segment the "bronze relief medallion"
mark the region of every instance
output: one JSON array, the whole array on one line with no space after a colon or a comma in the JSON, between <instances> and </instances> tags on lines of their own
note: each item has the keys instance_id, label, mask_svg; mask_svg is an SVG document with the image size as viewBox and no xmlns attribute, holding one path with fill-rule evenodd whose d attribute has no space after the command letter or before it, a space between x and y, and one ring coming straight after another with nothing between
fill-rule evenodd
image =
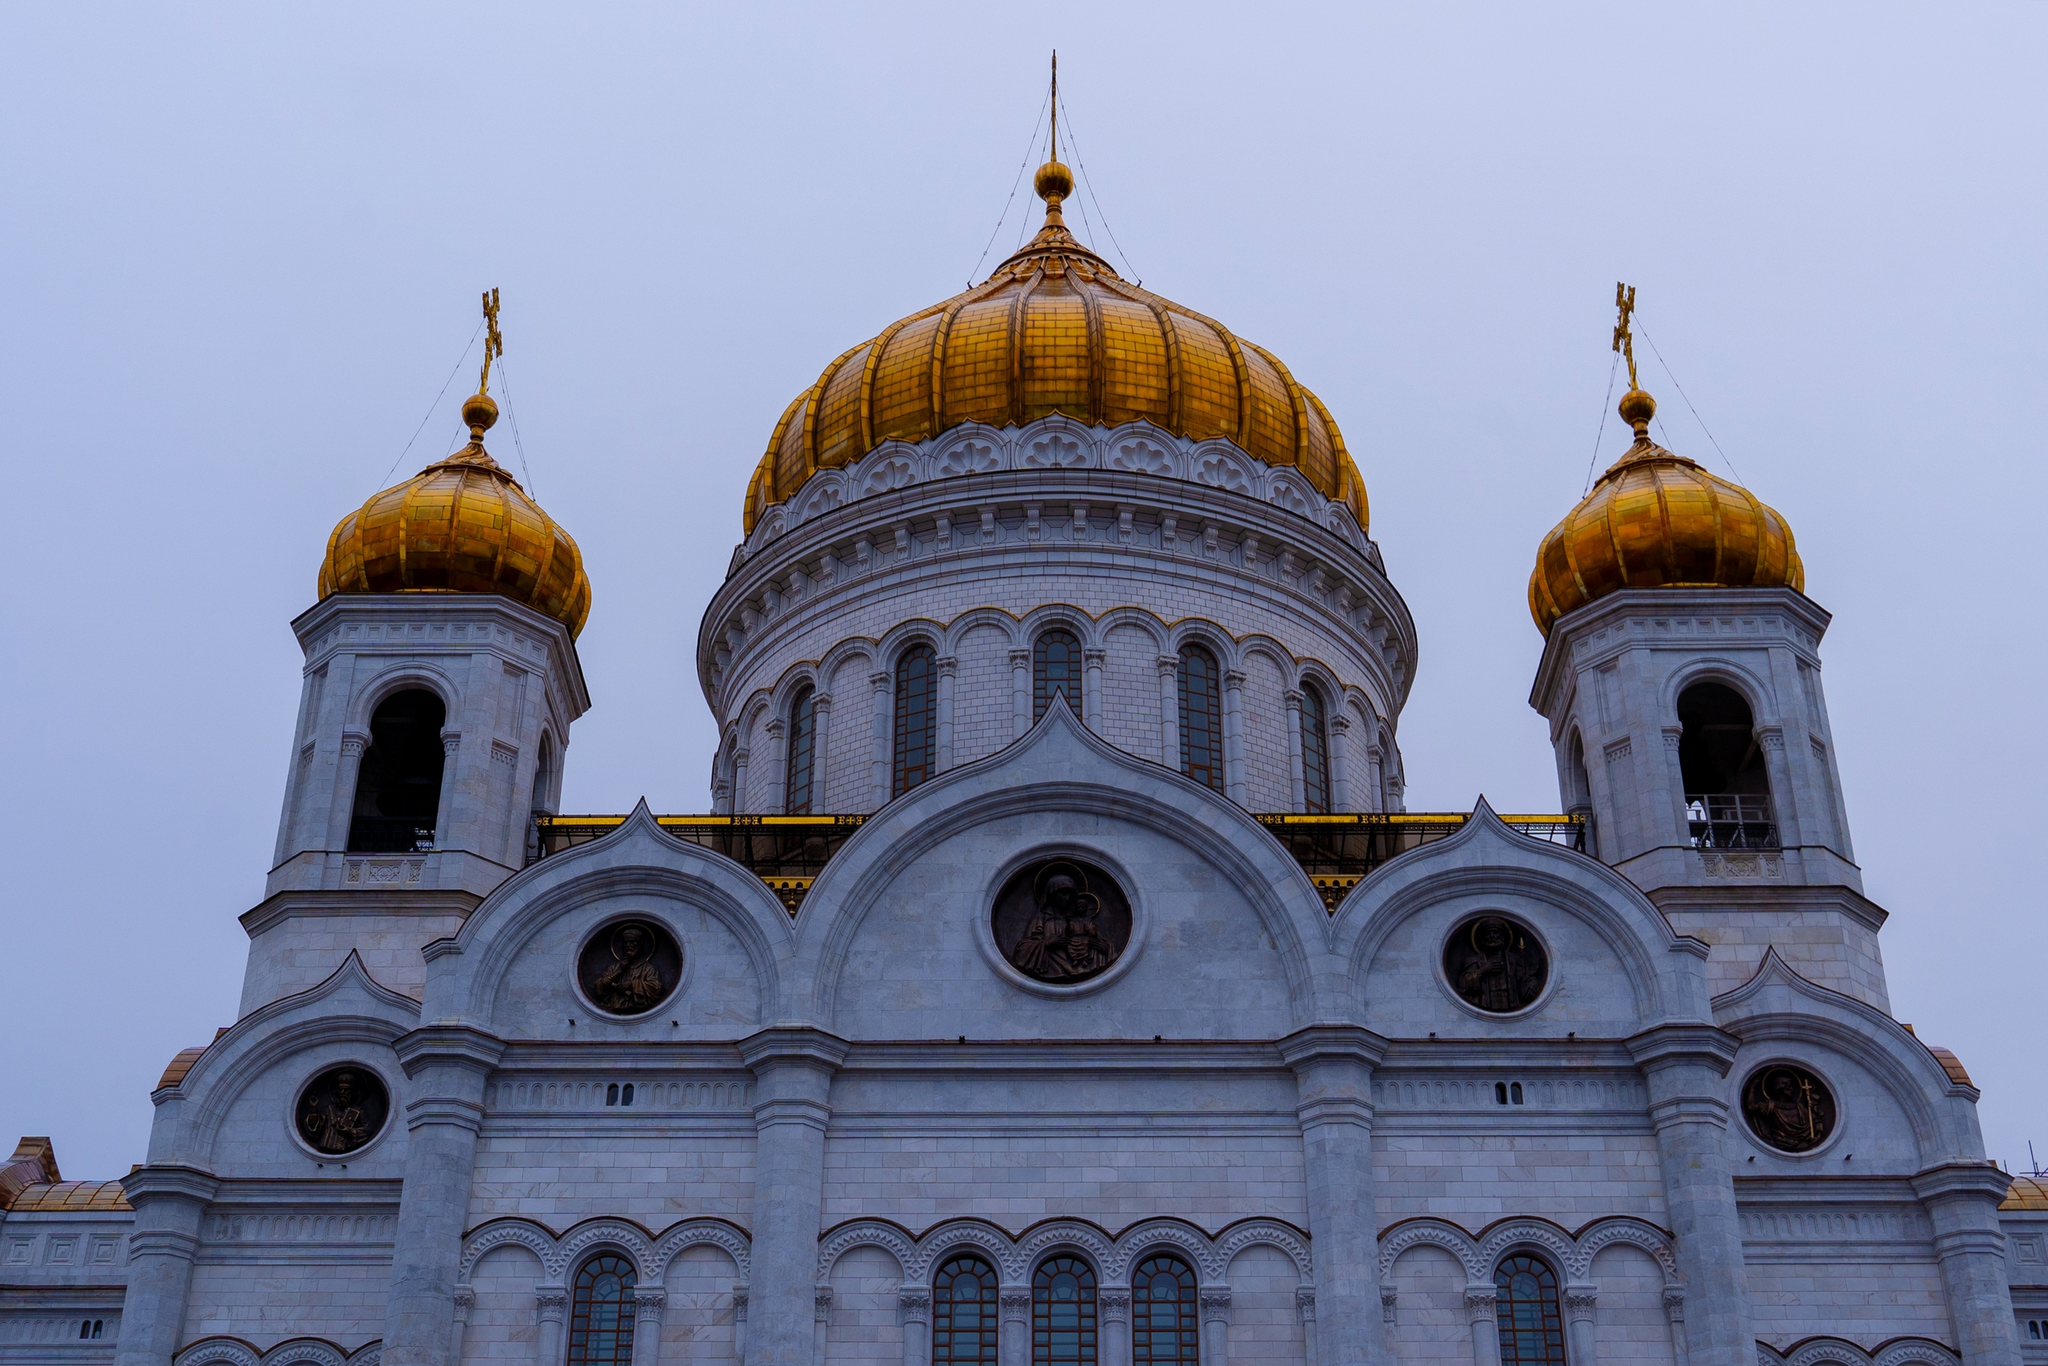
<instances>
[{"instance_id":1,"label":"bronze relief medallion","mask_svg":"<svg viewBox=\"0 0 2048 1366\"><path fill-rule=\"evenodd\" d=\"M1805 1153L1820 1147L1833 1134L1837 1120L1837 1106L1829 1089L1820 1078L1808 1070L1789 1063L1771 1063L1751 1073L1742 1087L1741 1102L1744 1117L1753 1134L1770 1147L1789 1153Z\"/></svg>"},{"instance_id":2,"label":"bronze relief medallion","mask_svg":"<svg viewBox=\"0 0 2048 1366\"><path fill-rule=\"evenodd\" d=\"M619 1018L646 1014L667 1000L681 981L683 965L682 949L668 929L648 918L635 918L609 923L585 942L577 961L577 979L585 998L600 1011Z\"/></svg>"},{"instance_id":3,"label":"bronze relief medallion","mask_svg":"<svg viewBox=\"0 0 2048 1366\"><path fill-rule=\"evenodd\" d=\"M1075 985L1095 978L1113 966L1127 949L1132 929L1131 904L1112 875L1097 865L1076 858L1059 857L1030 863L1011 876L997 895L992 912L992 928L997 949L1011 966L1033 980L1055 985Z\"/></svg>"},{"instance_id":4,"label":"bronze relief medallion","mask_svg":"<svg viewBox=\"0 0 2048 1366\"><path fill-rule=\"evenodd\" d=\"M1548 960L1543 946L1526 926L1504 915L1485 914L1462 921L1448 938L1444 951L1443 968L1446 981L1461 999L1484 1012L1511 1014L1527 1008L1540 997L1548 981Z\"/></svg>"},{"instance_id":5,"label":"bronze relief medallion","mask_svg":"<svg viewBox=\"0 0 2048 1366\"><path fill-rule=\"evenodd\" d=\"M295 1114L295 1128L302 1140L319 1153L337 1156L349 1154L366 1146L381 1132L389 1115L390 1101L386 1087L376 1073L358 1065L342 1065L326 1069L311 1080L300 1093Z\"/></svg>"}]
</instances>

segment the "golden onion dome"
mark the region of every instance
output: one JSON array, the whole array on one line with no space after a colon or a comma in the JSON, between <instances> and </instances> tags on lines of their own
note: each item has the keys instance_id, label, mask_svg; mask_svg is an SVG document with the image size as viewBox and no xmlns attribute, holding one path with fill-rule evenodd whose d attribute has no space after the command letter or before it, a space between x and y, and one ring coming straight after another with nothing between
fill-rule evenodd
<instances>
[{"instance_id":1,"label":"golden onion dome","mask_svg":"<svg viewBox=\"0 0 2048 1366\"><path fill-rule=\"evenodd\" d=\"M1632 388L1621 400L1620 413L1634 427L1635 443L1599 480L1592 490L1542 541L1528 589L1531 614L1546 636L1558 618L1606 595L1627 588L1785 586L1803 592L1804 575L1791 528L1783 516L1737 484L1710 474L1695 462L1656 445L1647 435L1656 402L1647 392Z\"/></svg>"},{"instance_id":2,"label":"golden onion dome","mask_svg":"<svg viewBox=\"0 0 2048 1366\"><path fill-rule=\"evenodd\" d=\"M1074 188L1068 167L1054 160L1039 169L1033 185L1048 207L1043 229L980 285L903 319L835 359L783 412L748 488L743 525L750 533L764 510L793 496L818 469L847 466L887 440L921 441L966 422L1017 426L1057 412L1095 426L1143 420L1188 439L1224 438L1268 464L1295 466L1326 496L1346 502L1363 528L1369 519L1364 484L1327 409L1272 353L1237 337L1220 323L1123 280L1104 259L1080 243L1064 225L1060 203Z\"/></svg>"},{"instance_id":3,"label":"golden onion dome","mask_svg":"<svg viewBox=\"0 0 2048 1366\"><path fill-rule=\"evenodd\" d=\"M497 405L481 392L465 402L462 414L472 437L464 449L430 465L406 482L379 492L339 522L330 537L318 577L318 595L419 592L496 594L564 622L573 636L581 631L590 610L591 592L577 544L483 448L483 433L497 420Z\"/></svg>"}]
</instances>

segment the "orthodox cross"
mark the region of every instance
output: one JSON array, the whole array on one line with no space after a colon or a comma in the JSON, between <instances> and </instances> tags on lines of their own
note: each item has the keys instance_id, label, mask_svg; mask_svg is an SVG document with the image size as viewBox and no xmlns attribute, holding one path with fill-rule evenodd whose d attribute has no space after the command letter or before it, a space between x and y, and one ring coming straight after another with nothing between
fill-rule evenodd
<instances>
[{"instance_id":1,"label":"orthodox cross","mask_svg":"<svg viewBox=\"0 0 2048 1366\"><path fill-rule=\"evenodd\" d=\"M1616 291L1616 304L1618 311L1618 319L1613 332L1612 350L1625 356L1628 366L1631 390L1638 389L1636 364L1633 352L1630 322L1635 305L1636 291L1634 287L1617 282Z\"/></svg>"},{"instance_id":2,"label":"orthodox cross","mask_svg":"<svg viewBox=\"0 0 2048 1366\"><path fill-rule=\"evenodd\" d=\"M482 294L482 307L487 326L487 332L483 364L478 393L487 394L489 374L493 357L502 357L502 338L498 323L500 306L498 289L494 287Z\"/></svg>"},{"instance_id":3,"label":"orthodox cross","mask_svg":"<svg viewBox=\"0 0 2048 1366\"><path fill-rule=\"evenodd\" d=\"M1049 150L1048 161L1058 162L1057 141L1058 90L1057 75L1057 52L1053 49L1051 61L1051 74Z\"/></svg>"}]
</instances>

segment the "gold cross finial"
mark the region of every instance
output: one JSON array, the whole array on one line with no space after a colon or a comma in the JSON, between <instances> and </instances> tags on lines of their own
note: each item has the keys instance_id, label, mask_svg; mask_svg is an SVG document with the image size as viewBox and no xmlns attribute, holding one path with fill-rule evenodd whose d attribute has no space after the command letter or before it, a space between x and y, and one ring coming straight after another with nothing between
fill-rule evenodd
<instances>
[{"instance_id":1,"label":"gold cross finial","mask_svg":"<svg viewBox=\"0 0 2048 1366\"><path fill-rule=\"evenodd\" d=\"M478 395L487 395L489 374L492 360L502 355L503 347L498 321L500 305L498 288L494 287L482 294L482 307L487 326L487 332L482 371L479 384Z\"/></svg>"},{"instance_id":2,"label":"gold cross finial","mask_svg":"<svg viewBox=\"0 0 2048 1366\"><path fill-rule=\"evenodd\" d=\"M1051 91L1050 96L1051 116L1048 161L1055 162L1059 161L1057 143L1058 91L1057 66L1057 51L1053 49L1051 61Z\"/></svg>"},{"instance_id":3,"label":"gold cross finial","mask_svg":"<svg viewBox=\"0 0 2048 1366\"><path fill-rule=\"evenodd\" d=\"M1638 389L1636 362L1633 353L1630 321L1635 305L1636 291L1634 287L1617 282L1616 291L1616 302L1618 317L1613 334L1612 349L1626 357L1629 374L1629 384L1632 391Z\"/></svg>"}]
</instances>

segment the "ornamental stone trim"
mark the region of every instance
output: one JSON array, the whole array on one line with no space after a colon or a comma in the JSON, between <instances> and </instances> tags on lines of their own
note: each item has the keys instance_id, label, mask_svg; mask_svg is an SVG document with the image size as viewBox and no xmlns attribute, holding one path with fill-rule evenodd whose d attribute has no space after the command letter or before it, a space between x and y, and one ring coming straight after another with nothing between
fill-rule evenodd
<instances>
[{"instance_id":1,"label":"ornamental stone trim","mask_svg":"<svg viewBox=\"0 0 2048 1366\"><path fill-rule=\"evenodd\" d=\"M1257 1245L1273 1247L1290 1258L1304 1284L1314 1279L1309 1239L1300 1230L1277 1220L1257 1218L1235 1222L1212 1235L1180 1219L1146 1219L1114 1234L1078 1220L1054 1219L1032 1226L1015 1237L979 1219L949 1219L916 1236L885 1220L855 1220L831 1229L821 1241L816 1281L827 1282L837 1261L849 1251L866 1245L881 1248L897 1259L905 1285L928 1283L940 1264L962 1251L979 1255L996 1267L1006 1285L1025 1284L1041 1258L1066 1249L1090 1258L1102 1286L1128 1281L1130 1270L1144 1256L1169 1249L1189 1262L1203 1283L1212 1287L1226 1283L1229 1265L1244 1249Z\"/></svg>"}]
</instances>

